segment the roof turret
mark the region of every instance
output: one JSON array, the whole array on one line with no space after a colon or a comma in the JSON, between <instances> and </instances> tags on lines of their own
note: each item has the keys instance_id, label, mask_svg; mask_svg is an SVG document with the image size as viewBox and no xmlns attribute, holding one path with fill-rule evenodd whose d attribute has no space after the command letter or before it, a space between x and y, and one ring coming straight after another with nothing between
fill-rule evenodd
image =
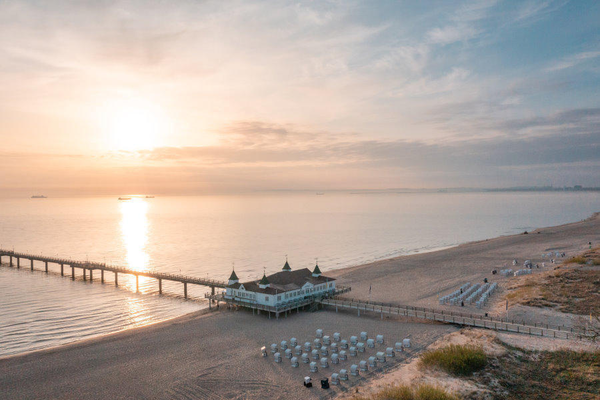
<instances>
[{"instance_id":1,"label":"roof turret","mask_svg":"<svg viewBox=\"0 0 600 400\"><path fill-rule=\"evenodd\" d=\"M319 267L318 264L316 264L314 269L312 273L312 276L317 277L321 276L321 272Z\"/></svg>"},{"instance_id":2,"label":"roof turret","mask_svg":"<svg viewBox=\"0 0 600 400\"><path fill-rule=\"evenodd\" d=\"M228 281L228 285L233 285L239 283L239 279L234 269L233 269Z\"/></svg>"},{"instance_id":3,"label":"roof turret","mask_svg":"<svg viewBox=\"0 0 600 400\"><path fill-rule=\"evenodd\" d=\"M235 272L235 270L232 270L232 272L229 278L230 282L232 280L239 281L239 279Z\"/></svg>"},{"instance_id":4,"label":"roof turret","mask_svg":"<svg viewBox=\"0 0 600 400\"><path fill-rule=\"evenodd\" d=\"M266 278L266 273L263 273L263 277L262 278L259 282L259 287L263 289L269 287L270 285L270 283L267 277Z\"/></svg>"},{"instance_id":5,"label":"roof turret","mask_svg":"<svg viewBox=\"0 0 600 400\"><path fill-rule=\"evenodd\" d=\"M287 257L286 255L286 261L282 269L284 271L291 271L291 268L288 262Z\"/></svg>"}]
</instances>

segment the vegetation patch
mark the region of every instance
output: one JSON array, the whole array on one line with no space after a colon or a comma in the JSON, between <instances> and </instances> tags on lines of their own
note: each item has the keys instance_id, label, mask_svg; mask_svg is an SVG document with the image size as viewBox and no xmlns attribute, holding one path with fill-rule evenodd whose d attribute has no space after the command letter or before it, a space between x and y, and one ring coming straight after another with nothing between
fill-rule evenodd
<instances>
[{"instance_id":1,"label":"vegetation patch","mask_svg":"<svg viewBox=\"0 0 600 400\"><path fill-rule=\"evenodd\" d=\"M482 369L487 365L487 357L482 348L470 345L456 345L454 344L440 349L426 351L421 358L420 363L422 367L429 367L438 368L446 372L456 376L466 376Z\"/></svg>"},{"instance_id":2,"label":"vegetation patch","mask_svg":"<svg viewBox=\"0 0 600 400\"><path fill-rule=\"evenodd\" d=\"M596 399L600 398L600 351L592 353L587 353L571 351L541 352L530 352L509 347L509 352L500 357L491 359L489 364L482 374L478 374L475 380L491 388L497 399L517 400L530 399L581 400Z\"/></svg>"},{"instance_id":3,"label":"vegetation patch","mask_svg":"<svg viewBox=\"0 0 600 400\"><path fill-rule=\"evenodd\" d=\"M367 397L354 397L353 400L458 400L459 398L443 389L432 386L430 385L424 384L415 387L400 385L390 386L381 390L374 394Z\"/></svg>"},{"instance_id":4,"label":"vegetation patch","mask_svg":"<svg viewBox=\"0 0 600 400\"><path fill-rule=\"evenodd\" d=\"M570 258L566 263L574 263L582 265L600 265L600 247L596 247L598 248L591 249L580 255Z\"/></svg>"},{"instance_id":5,"label":"vegetation patch","mask_svg":"<svg viewBox=\"0 0 600 400\"><path fill-rule=\"evenodd\" d=\"M584 261L582 266L572 264L558 267L554 270L542 275L527 276L515 282L506 296L510 303L517 303L529 306L554 308L558 311L587 316L600 314L600 269L590 266L588 261ZM590 260L589 255L597 255L597 250L592 250L580 257L586 260ZM570 260L576 260L580 258L576 257Z\"/></svg>"},{"instance_id":6,"label":"vegetation patch","mask_svg":"<svg viewBox=\"0 0 600 400\"><path fill-rule=\"evenodd\" d=\"M533 299L524 304L534 306L547 306L547 304L553 304L559 311L572 313L582 315L598 315L600 312L600 279L600 270L592 270L580 268L567 268L557 270L546 278L542 285L539 300ZM541 304L537 304L538 300Z\"/></svg>"}]
</instances>

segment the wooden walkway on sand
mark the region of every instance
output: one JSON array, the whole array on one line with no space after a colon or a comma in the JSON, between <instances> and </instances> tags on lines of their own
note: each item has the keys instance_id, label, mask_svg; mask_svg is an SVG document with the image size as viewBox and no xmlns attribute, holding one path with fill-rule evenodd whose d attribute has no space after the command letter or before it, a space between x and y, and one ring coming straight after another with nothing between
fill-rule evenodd
<instances>
[{"instance_id":1,"label":"wooden walkway on sand","mask_svg":"<svg viewBox=\"0 0 600 400\"><path fill-rule=\"evenodd\" d=\"M89 280L93 281L94 277L93 272L99 270L101 282L104 283L104 273L108 271L114 274L115 285L118 286L118 277L119 273L132 275L136 276L136 291L139 291L139 276L154 278L158 280L159 293L162 293L162 280L182 283L184 290L184 297L188 298L187 289L187 285L192 284L210 287L213 295L215 292L215 288L225 288L228 282L205 278L200 278L183 275L148 271L141 271L125 267L103 263L86 261L79 261L75 260L16 252L9 250L0 249L0 265L4 257L8 257L9 259L7 264L11 267L21 268L21 260L29 261L29 268L34 271L34 262L39 262L44 263L44 269L47 274L49 263L60 265L61 276L65 276L64 267L71 268L71 278L75 281L75 269L81 269L83 273L83 280L87 280L89 275Z\"/></svg>"},{"instance_id":2,"label":"wooden walkway on sand","mask_svg":"<svg viewBox=\"0 0 600 400\"><path fill-rule=\"evenodd\" d=\"M441 310L388 304L352 299L338 298L320 299L321 305L335 307L336 311L340 309L346 309L357 310L359 317L361 312L370 312L380 314L383 318L383 314L412 317L445 323L510 332L546 337L568 339L583 339L588 336L588 332L572 328L548 325L528 324L524 322L507 321L499 318L489 317L482 315L458 313Z\"/></svg>"}]
</instances>

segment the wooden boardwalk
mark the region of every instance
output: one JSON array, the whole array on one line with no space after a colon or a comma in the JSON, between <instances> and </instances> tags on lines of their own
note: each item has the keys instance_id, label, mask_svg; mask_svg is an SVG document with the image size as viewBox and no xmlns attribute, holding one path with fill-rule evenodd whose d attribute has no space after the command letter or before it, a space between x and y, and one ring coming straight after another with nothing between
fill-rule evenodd
<instances>
[{"instance_id":1,"label":"wooden boardwalk","mask_svg":"<svg viewBox=\"0 0 600 400\"><path fill-rule=\"evenodd\" d=\"M8 250L0 249L0 265L5 257L9 259L7 264L11 267L21 268L26 266L20 264L24 261L29 263L29 268L34 271L34 262L39 262L44 263L44 270L48 274L48 264L55 264L60 265L61 275L65 275L64 267L71 268L71 277L74 281L76 269L80 269L83 274L83 279L93 281L94 277L94 271L99 271L101 282L104 283L104 272L110 272L114 274L115 285L118 286L118 274L136 275L136 291L139 291L139 276L154 278L158 280L159 293L162 293L162 280L178 282L183 284L184 292L184 297L187 298L187 285L192 284L210 287L213 295L215 292L215 288L225 288L228 282L205 278L200 278L183 275L148 271L141 271L125 267L102 263L86 261L79 261L75 260L16 252Z\"/></svg>"},{"instance_id":2,"label":"wooden boardwalk","mask_svg":"<svg viewBox=\"0 0 600 400\"><path fill-rule=\"evenodd\" d=\"M334 298L320 300L321 305L333 307L337 310L340 309L347 309L356 310L359 316L361 312L370 312L379 314L383 317L384 314L412 317L445 323L510 332L539 336L567 339L585 339L588 335L587 331L556 326L519 323L512 321L508 321L482 315L464 314L432 309L403 306L371 302L353 299Z\"/></svg>"}]
</instances>

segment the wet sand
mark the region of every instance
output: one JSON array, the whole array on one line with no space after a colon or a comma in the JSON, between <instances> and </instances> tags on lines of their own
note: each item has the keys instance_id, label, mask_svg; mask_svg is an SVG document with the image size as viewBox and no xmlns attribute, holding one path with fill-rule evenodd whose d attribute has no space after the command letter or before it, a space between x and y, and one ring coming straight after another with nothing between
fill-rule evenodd
<instances>
[{"instance_id":1,"label":"wet sand","mask_svg":"<svg viewBox=\"0 0 600 400\"><path fill-rule=\"evenodd\" d=\"M316 328L323 328L328 335L339 331L345 339L366 330L371 335L384 334L389 344L409 336L417 351L457 328L446 325L408 322L365 315L359 317L353 314L329 311L296 314L277 320L243 311L222 311L210 314L197 313L162 323L56 348L0 360L0 386L4 399L56 398L72 399L137 398L159 399L278 398L284 399L323 398L339 392L347 393L358 381L356 377L329 392L316 387L307 390L301 384L303 375L311 375L315 381L350 366L356 359L314 374L308 374L308 364L301 364L299 369L291 368L289 360L284 359L282 364L274 363L271 356L265 359L260 356L259 347L295 337L302 343L313 338ZM437 307L437 297L452 291L466 281L477 282L485 277L492 278L491 269L501 269L514 258L541 263L541 254L553 250L573 255L586 249L590 241L594 244L600 243L600 217L596 215L590 219L576 223L534 231L527 235L517 235L470 243L446 250L392 259L329 273L339 278L339 284L352 286L351 297L367 299L371 285L371 300ZM376 351L370 350L358 359L366 359ZM411 354L406 354L389 364L398 363ZM507 280L494 274L493 281ZM373 376L365 373L361 379Z\"/></svg>"}]
</instances>

